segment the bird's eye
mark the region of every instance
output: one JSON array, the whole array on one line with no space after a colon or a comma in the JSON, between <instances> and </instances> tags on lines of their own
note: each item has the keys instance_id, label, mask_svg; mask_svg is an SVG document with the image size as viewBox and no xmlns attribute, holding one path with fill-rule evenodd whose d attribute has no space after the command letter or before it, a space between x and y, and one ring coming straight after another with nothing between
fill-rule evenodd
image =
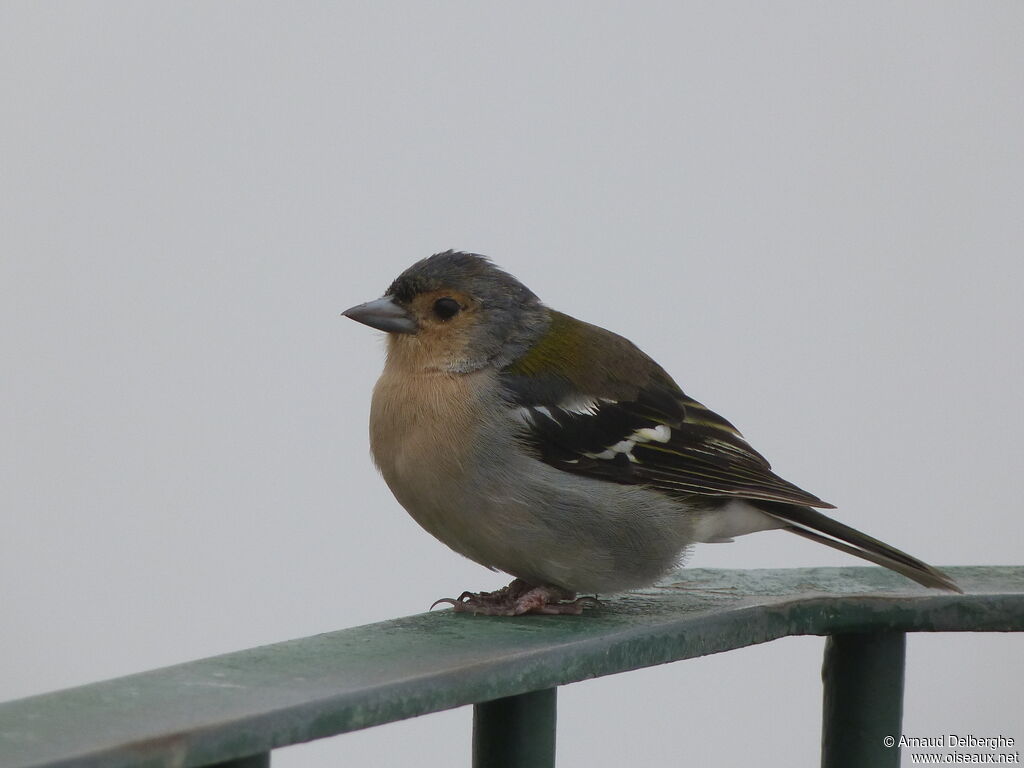
<instances>
[{"instance_id":1,"label":"bird's eye","mask_svg":"<svg viewBox=\"0 0 1024 768\"><path fill-rule=\"evenodd\" d=\"M436 300L433 306L433 310L436 316L442 320L447 320L451 318L461 310L461 305L455 300L449 297L445 297Z\"/></svg>"}]
</instances>

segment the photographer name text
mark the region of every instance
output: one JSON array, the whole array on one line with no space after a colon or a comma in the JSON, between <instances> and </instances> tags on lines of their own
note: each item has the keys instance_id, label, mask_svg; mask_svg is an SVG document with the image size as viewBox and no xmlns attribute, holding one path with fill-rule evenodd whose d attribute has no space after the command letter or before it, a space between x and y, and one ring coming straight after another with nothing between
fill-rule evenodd
<instances>
[{"instance_id":1,"label":"photographer name text","mask_svg":"<svg viewBox=\"0 0 1024 768\"><path fill-rule=\"evenodd\" d=\"M1015 747L1015 738L1001 735L995 736L978 736L971 734L964 735L954 734L939 734L941 735L920 737L901 735L896 746L912 748L968 748L997 750Z\"/></svg>"}]
</instances>

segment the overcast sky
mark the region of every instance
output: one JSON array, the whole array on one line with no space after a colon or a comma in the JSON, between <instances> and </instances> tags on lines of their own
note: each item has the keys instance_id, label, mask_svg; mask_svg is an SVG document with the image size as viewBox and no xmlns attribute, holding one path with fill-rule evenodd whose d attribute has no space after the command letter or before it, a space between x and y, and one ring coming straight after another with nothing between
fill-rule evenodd
<instances>
[{"instance_id":1,"label":"overcast sky","mask_svg":"<svg viewBox=\"0 0 1024 768\"><path fill-rule=\"evenodd\" d=\"M0 3L0 497L0 700L424 610L435 598L505 583L423 533L396 503L370 463L366 431L370 391L382 365L381 335L337 316L346 307L375 297L414 259L451 247L487 253L555 307L626 335L659 360L689 394L731 419L784 477L836 504L840 519L938 565L1021 563L1024 226L1024 3L777 3L37 3ZM821 638L803 638L567 687L560 693L559 765L750 765L812 765L819 751ZM1019 684L1024 667L1020 637L978 635L910 638L904 732L921 737L953 732L1022 738ZM469 708L276 752L275 766L469 765ZM703 567L785 567L858 564L838 553L777 531L697 549L690 564Z\"/></svg>"}]
</instances>

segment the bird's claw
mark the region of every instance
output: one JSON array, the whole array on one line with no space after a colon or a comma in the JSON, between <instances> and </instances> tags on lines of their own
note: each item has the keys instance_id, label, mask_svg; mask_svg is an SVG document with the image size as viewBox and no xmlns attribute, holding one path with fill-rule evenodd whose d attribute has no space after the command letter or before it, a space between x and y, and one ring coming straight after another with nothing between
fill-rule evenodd
<instances>
[{"instance_id":1,"label":"bird's claw","mask_svg":"<svg viewBox=\"0 0 1024 768\"><path fill-rule=\"evenodd\" d=\"M483 615L506 616L514 616L532 613L550 615L580 615L584 608L600 607L600 603L596 597L576 597L575 593L552 586L543 586L533 587L516 578L510 585L494 592L463 592L458 598L442 598L431 604L431 609L440 604L445 603L451 605L454 611Z\"/></svg>"}]
</instances>

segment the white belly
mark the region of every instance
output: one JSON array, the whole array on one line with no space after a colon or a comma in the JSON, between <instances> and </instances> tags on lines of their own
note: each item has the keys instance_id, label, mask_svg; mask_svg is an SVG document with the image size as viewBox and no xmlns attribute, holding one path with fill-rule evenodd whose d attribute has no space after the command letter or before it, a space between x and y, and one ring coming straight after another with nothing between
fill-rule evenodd
<instances>
[{"instance_id":1,"label":"white belly","mask_svg":"<svg viewBox=\"0 0 1024 768\"><path fill-rule=\"evenodd\" d=\"M735 537L755 532L784 527L785 523L753 506L742 499L735 499L719 508L704 514L697 515L694 527L694 541L706 543L730 543Z\"/></svg>"}]
</instances>

